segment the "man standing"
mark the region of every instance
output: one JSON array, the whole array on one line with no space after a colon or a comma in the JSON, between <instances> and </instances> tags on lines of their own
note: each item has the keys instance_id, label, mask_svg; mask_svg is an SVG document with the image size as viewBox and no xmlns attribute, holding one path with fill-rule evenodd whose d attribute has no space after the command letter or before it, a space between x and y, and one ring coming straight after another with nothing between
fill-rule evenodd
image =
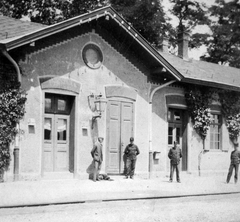
<instances>
[{"instance_id":1,"label":"man standing","mask_svg":"<svg viewBox=\"0 0 240 222\"><path fill-rule=\"evenodd\" d=\"M130 144L127 145L124 152L126 156L126 177L127 179L129 175L132 180L134 178L135 164L136 166L137 155L141 154L140 153L139 149L138 149L137 145L134 144L134 139L132 136L130 139Z\"/></svg>"},{"instance_id":2,"label":"man standing","mask_svg":"<svg viewBox=\"0 0 240 222\"><path fill-rule=\"evenodd\" d=\"M180 182L179 172L179 168L178 166L180 162L180 158L182 157L182 153L180 148L177 146L177 142L175 140L174 143L174 147L172 147L169 151L168 156L171 161L170 162L171 167L170 172L170 181L168 182L172 182L175 169L176 169L176 176L177 182L181 183Z\"/></svg>"},{"instance_id":3,"label":"man standing","mask_svg":"<svg viewBox=\"0 0 240 222\"><path fill-rule=\"evenodd\" d=\"M94 145L93 149L91 150L91 154L93 158L94 164L94 170L93 177L93 181L96 182L96 180L99 181L99 172L101 168L101 165L103 160L102 147L102 143L104 139L102 137L98 137L98 140Z\"/></svg>"},{"instance_id":4,"label":"man standing","mask_svg":"<svg viewBox=\"0 0 240 222\"><path fill-rule=\"evenodd\" d=\"M227 177L227 181L225 182L229 183L230 180L232 175L233 169L233 168L235 169L235 173L234 180L235 178L235 183L237 183L238 179L238 173L240 158L240 151L238 149L239 144L238 143L234 143L234 151L231 152L231 156L230 157L231 161L228 174Z\"/></svg>"}]
</instances>

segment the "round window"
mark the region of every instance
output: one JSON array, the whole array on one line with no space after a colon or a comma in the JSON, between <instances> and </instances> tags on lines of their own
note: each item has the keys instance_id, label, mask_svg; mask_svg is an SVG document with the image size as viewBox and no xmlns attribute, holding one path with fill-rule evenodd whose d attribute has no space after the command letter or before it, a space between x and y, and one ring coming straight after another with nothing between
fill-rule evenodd
<instances>
[{"instance_id":1,"label":"round window","mask_svg":"<svg viewBox=\"0 0 240 222\"><path fill-rule=\"evenodd\" d=\"M91 68L95 69L100 67L102 63L103 59L103 55L100 49L97 45L93 44L88 44L83 48L83 52L82 53L83 59L86 65Z\"/></svg>"}]
</instances>

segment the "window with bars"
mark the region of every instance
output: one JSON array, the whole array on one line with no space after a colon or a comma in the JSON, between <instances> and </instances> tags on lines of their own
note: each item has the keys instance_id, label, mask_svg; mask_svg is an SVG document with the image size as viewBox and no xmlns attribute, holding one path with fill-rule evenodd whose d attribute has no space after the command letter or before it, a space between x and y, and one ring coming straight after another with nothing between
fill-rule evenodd
<instances>
[{"instance_id":1,"label":"window with bars","mask_svg":"<svg viewBox=\"0 0 240 222\"><path fill-rule=\"evenodd\" d=\"M218 114L212 114L212 122L210 126L210 149L215 150L220 150L221 148L221 138L222 134L221 130L222 122L222 116Z\"/></svg>"}]
</instances>

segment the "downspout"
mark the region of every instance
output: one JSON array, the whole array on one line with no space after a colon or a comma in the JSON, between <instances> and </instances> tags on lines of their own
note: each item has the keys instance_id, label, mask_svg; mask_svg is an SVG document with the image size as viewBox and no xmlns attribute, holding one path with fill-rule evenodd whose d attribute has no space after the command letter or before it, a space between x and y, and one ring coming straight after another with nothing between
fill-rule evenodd
<instances>
[{"instance_id":1,"label":"downspout","mask_svg":"<svg viewBox=\"0 0 240 222\"><path fill-rule=\"evenodd\" d=\"M4 56L8 58L8 59L13 65L16 70L18 79L18 82L21 83L21 76L20 69L18 65L15 61L9 54L6 50L2 50L3 55L6 55Z\"/></svg>"},{"instance_id":2,"label":"downspout","mask_svg":"<svg viewBox=\"0 0 240 222\"><path fill-rule=\"evenodd\" d=\"M149 107L148 111L149 119L149 178L151 178L152 174L153 158L152 141L152 100L155 93L155 92L168 86L177 81L178 80L172 80L168 82L158 87L157 87L151 92L149 100Z\"/></svg>"},{"instance_id":3,"label":"downspout","mask_svg":"<svg viewBox=\"0 0 240 222\"><path fill-rule=\"evenodd\" d=\"M14 173L13 171L14 177L14 181L20 180L19 179L19 144L20 138L19 134L17 134L15 140L14 153L13 151L14 157ZM20 69L18 65L15 61L5 49L3 49L2 52L5 57L12 63L16 71L17 75L17 79L20 84L21 84L21 76ZM19 132L20 127L18 123L16 127L18 131Z\"/></svg>"}]
</instances>

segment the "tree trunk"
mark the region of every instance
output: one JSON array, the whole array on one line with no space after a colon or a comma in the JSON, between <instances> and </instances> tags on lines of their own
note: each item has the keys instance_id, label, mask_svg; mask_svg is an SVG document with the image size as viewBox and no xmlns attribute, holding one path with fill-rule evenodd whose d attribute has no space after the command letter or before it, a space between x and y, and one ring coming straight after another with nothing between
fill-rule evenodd
<instances>
[{"instance_id":1,"label":"tree trunk","mask_svg":"<svg viewBox=\"0 0 240 222\"><path fill-rule=\"evenodd\" d=\"M0 169L0 183L3 183L4 181L4 170L2 169Z\"/></svg>"},{"instance_id":2,"label":"tree trunk","mask_svg":"<svg viewBox=\"0 0 240 222\"><path fill-rule=\"evenodd\" d=\"M203 139L203 148L199 154L198 157L198 168L199 176L201 176L201 163L202 155L205 149L205 139Z\"/></svg>"}]
</instances>

